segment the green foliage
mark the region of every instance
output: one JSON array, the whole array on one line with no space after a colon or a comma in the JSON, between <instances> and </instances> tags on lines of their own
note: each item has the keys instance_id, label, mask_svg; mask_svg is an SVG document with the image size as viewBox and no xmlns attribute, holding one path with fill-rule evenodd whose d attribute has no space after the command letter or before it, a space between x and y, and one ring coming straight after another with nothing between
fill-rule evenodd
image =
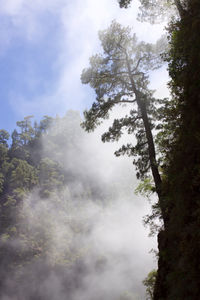
<instances>
[{"instance_id":1,"label":"green foliage","mask_svg":"<svg viewBox=\"0 0 200 300\"><path fill-rule=\"evenodd\" d=\"M0 171L0 193L2 193L3 189L4 180L4 176Z\"/></svg>"},{"instance_id":2,"label":"green foliage","mask_svg":"<svg viewBox=\"0 0 200 300\"><path fill-rule=\"evenodd\" d=\"M4 183L4 176L6 175L6 171L8 166L8 158L9 160L8 151L8 146L7 142L9 138L9 136L8 132L4 130L0 130L0 166L1 170L0 177L0 193L2 192Z\"/></svg>"},{"instance_id":3,"label":"green foliage","mask_svg":"<svg viewBox=\"0 0 200 300\"><path fill-rule=\"evenodd\" d=\"M96 91L96 100L89 111L84 112L85 121L81 124L86 131L91 131L101 124L103 120L108 118L114 107L119 106L126 106L128 112L124 117L114 120L112 125L107 132L102 135L102 142L119 140L125 131L129 134L135 134L136 141L135 145L131 144L124 145L114 153L118 156L126 154L129 156L135 156L134 163L138 171L137 175L140 179L145 177L150 168L157 169L152 132L154 125L156 100L153 96L153 92L148 89L148 77L145 71L159 68L161 60L158 51L158 45L149 44L142 42L137 42L136 34L132 34L130 27L123 27L119 24L113 21L110 27L106 30L100 32L99 36L104 54L93 55L90 59L90 67L83 70L81 77L82 83L89 84Z\"/></svg>"},{"instance_id":4,"label":"green foliage","mask_svg":"<svg viewBox=\"0 0 200 300\"><path fill-rule=\"evenodd\" d=\"M32 187L38 183L38 180L37 171L34 167L27 163L27 161L18 159L17 158L13 158L10 164L11 170L10 183L10 187L14 189L16 188L20 188L24 189L28 191L31 190Z\"/></svg>"},{"instance_id":5,"label":"green foliage","mask_svg":"<svg viewBox=\"0 0 200 300\"><path fill-rule=\"evenodd\" d=\"M141 6L139 7L140 11L138 15L138 19L141 21L147 21L153 24L158 23L164 20L169 18L169 16L173 17L177 15L177 12L182 17L186 10L187 6L186 1L182 0L153 0L155 1L149 0L140 0ZM132 0L120 0L119 3L120 7L128 8Z\"/></svg>"},{"instance_id":6,"label":"green foliage","mask_svg":"<svg viewBox=\"0 0 200 300\"><path fill-rule=\"evenodd\" d=\"M40 134L41 133L42 133L46 132L50 129L52 124L53 124L53 118L48 116L44 116L43 120L41 120L39 126L38 126Z\"/></svg>"},{"instance_id":7,"label":"green foliage","mask_svg":"<svg viewBox=\"0 0 200 300\"><path fill-rule=\"evenodd\" d=\"M144 280L143 283L146 288L146 300L153 300L153 293L156 280L157 275L157 271L156 270L152 270Z\"/></svg>"},{"instance_id":8,"label":"green foliage","mask_svg":"<svg viewBox=\"0 0 200 300\"><path fill-rule=\"evenodd\" d=\"M140 183L139 184L135 190L135 194L137 195L139 194L148 198L150 197L155 190L155 188L151 177L148 177L146 178Z\"/></svg>"},{"instance_id":9,"label":"green foliage","mask_svg":"<svg viewBox=\"0 0 200 300\"><path fill-rule=\"evenodd\" d=\"M8 132L5 130L0 130L0 144L2 145L3 143L4 146L8 146L7 142L9 138L10 137Z\"/></svg>"},{"instance_id":10,"label":"green foliage","mask_svg":"<svg viewBox=\"0 0 200 300\"><path fill-rule=\"evenodd\" d=\"M31 117L26 117L23 121L17 122L20 132L14 130L10 147L6 141L9 136L3 129L1 132L0 155L0 191L1 195L0 206L0 266L3 270L6 264L7 276L11 276L11 273L21 272L25 266L40 261L42 265L55 266L71 266L88 253L89 246L82 243L78 240L81 234L85 234L88 230L88 224L83 206L85 202L82 200L92 197L92 193L96 193L94 199L99 198L96 184L85 175L85 167L82 174L72 166L64 166L67 155L73 151L74 155L80 155L80 145L83 135L83 131L80 127L81 118L78 112L69 111L63 118L56 117L55 119L47 116L37 125L36 121L32 126ZM77 188L75 179L84 183L84 190ZM80 221L75 217L79 213ZM0 286L4 279L0 279ZM55 239L54 244L51 239ZM70 185L74 187L70 189Z\"/></svg>"},{"instance_id":11,"label":"green foliage","mask_svg":"<svg viewBox=\"0 0 200 300\"><path fill-rule=\"evenodd\" d=\"M57 163L53 161L48 158L45 158L40 161L39 169L39 173L40 189L40 193L42 197L48 197L55 193L58 193L59 189L60 191L64 185L64 176L62 173L62 167Z\"/></svg>"},{"instance_id":12,"label":"green foliage","mask_svg":"<svg viewBox=\"0 0 200 300\"><path fill-rule=\"evenodd\" d=\"M151 199L152 194L155 192L155 188L154 183L152 177L147 177L141 182L139 184L135 190L135 194L138 195L142 195L143 197L147 197L149 201L152 205L151 206L151 213L144 216L143 218L143 222L144 226L148 226L150 230L149 236L153 236L157 234L161 229L163 226L162 212L161 211L160 203L156 201L156 202Z\"/></svg>"},{"instance_id":13,"label":"green foliage","mask_svg":"<svg viewBox=\"0 0 200 300\"><path fill-rule=\"evenodd\" d=\"M170 14L171 15L175 15L176 12L175 11L176 9L174 0L153 0L155 1L147 0L140 0L141 5L140 8L140 12L138 15L139 20L142 21L147 21L153 24L156 23L158 23L168 18Z\"/></svg>"},{"instance_id":14,"label":"green foliage","mask_svg":"<svg viewBox=\"0 0 200 300\"><path fill-rule=\"evenodd\" d=\"M17 126L19 127L21 132L19 134L19 139L22 145L24 145L24 146L28 144L34 136L34 131L32 127L31 120L32 117L33 119L33 116L26 116L23 121L19 121L17 122Z\"/></svg>"}]
</instances>

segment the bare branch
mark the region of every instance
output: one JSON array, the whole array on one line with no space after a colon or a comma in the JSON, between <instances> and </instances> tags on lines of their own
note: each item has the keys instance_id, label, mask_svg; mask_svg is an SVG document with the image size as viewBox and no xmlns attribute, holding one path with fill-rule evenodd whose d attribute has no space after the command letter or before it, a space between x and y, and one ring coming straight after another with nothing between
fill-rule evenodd
<instances>
[{"instance_id":1,"label":"bare branch","mask_svg":"<svg viewBox=\"0 0 200 300\"><path fill-rule=\"evenodd\" d=\"M143 57L140 57L138 61L136 67L131 71L133 72L137 70L141 61L142 61Z\"/></svg>"}]
</instances>

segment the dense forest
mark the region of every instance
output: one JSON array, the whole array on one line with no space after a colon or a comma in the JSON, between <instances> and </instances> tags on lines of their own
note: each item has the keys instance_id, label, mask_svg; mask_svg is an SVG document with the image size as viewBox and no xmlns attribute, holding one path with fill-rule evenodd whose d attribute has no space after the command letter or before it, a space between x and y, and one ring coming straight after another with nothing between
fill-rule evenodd
<instances>
[{"instance_id":1,"label":"dense forest","mask_svg":"<svg viewBox=\"0 0 200 300\"><path fill-rule=\"evenodd\" d=\"M28 116L18 123L10 138L7 130L1 130L1 228L0 265L1 269L0 290L0 299L93 299L95 293L95 299L139 299L139 295L144 295L144 290L140 283L151 266L150 260L144 257L144 249L134 250L132 238L135 220L141 212L143 205L140 199L132 201L134 175L130 176L129 162L122 161L117 167L110 165L116 163L111 159L102 159L102 149L98 150L99 144L95 145L94 138L84 133L80 126L81 118L79 113L74 111L68 111L64 117L58 117L54 118L46 116L38 123L34 121L33 116ZM139 263L141 259L146 260L146 268L140 268ZM138 227L135 238L144 234ZM113 280L120 283L113 289ZM114 158L111 150L110 157Z\"/></svg>"}]
</instances>

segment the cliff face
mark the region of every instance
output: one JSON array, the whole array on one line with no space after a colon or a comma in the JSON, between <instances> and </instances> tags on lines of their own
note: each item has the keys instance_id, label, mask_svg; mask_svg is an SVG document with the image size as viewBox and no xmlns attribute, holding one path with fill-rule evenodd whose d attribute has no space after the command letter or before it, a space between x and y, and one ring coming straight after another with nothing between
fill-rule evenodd
<instances>
[{"instance_id":1,"label":"cliff face","mask_svg":"<svg viewBox=\"0 0 200 300\"><path fill-rule=\"evenodd\" d=\"M165 230L159 233L158 237L159 253L159 260L158 273L154 296L154 300L186 300L200 299L200 260L199 256L200 250L200 146L200 59L200 4L199 0L188 0L188 4L187 11L181 21L176 24L171 37L171 56L169 64L169 71L172 79L171 84L173 95L177 100L178 104L178 109L180 114L179 127L175 132L177 136L176 140L176 144L172 152L170 163L166 173L168 177L166 191L167 196L166 205L168 209L168 219Z\"/></svg>"}]
</instances>

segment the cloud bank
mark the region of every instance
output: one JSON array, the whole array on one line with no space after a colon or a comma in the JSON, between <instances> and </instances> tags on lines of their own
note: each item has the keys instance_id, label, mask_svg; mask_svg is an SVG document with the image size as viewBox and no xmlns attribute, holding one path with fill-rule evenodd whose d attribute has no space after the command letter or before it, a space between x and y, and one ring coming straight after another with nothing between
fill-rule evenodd
<instances>
[{"instance_id":1,"label":"cloud bank","mask_svg":"<svg viewBox=\"0 0 200 300\"><path fill-rule=\"evenodd\" d=\"M134 195L134 189L137 183L130 159L116 158L112 155L117 145L107 144L102 144L98 138L99 134L105 128L100 128L98 133L89 135L83 132L79 125L80 118L76 112L68 112L65 118L58 119L55 125L48 131L48 135L43 137L43 145L41 155L57 162L66 174L67 181L64 189L58 189L49 197L42 197L37 187L24 199L18 216L20 225L18 238L5 241L4 245L10 251L7 255L14 258L16 253L22 251L23 255L21 264L17 266L16 271L2 270L1 276L6 279L1 286L1 300L30 300L34 299L51 300L97 300L106 299L113 300L144 299L145 292L142 282L146 275L154 266L152 255L148 253L155 244L155 240L147 237L148 233L142 225L142 216L149 212L150 207L145 200ZM53 148L49 137L56 137L55 149Z\"/></svg>"}]
</instances>

